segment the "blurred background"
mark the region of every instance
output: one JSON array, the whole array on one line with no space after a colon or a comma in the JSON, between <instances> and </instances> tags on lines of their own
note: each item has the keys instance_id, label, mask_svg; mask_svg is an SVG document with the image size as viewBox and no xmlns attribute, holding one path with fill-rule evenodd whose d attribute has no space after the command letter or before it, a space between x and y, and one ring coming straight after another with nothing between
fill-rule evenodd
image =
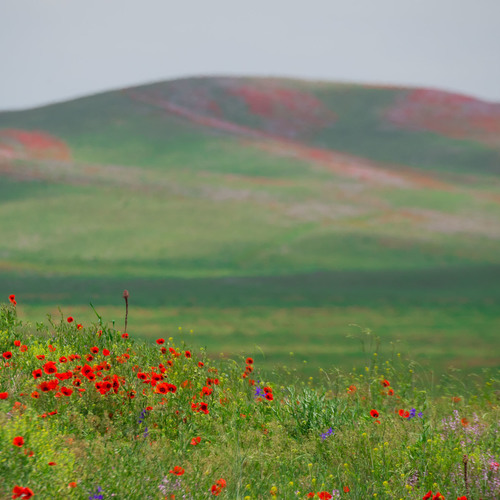
<instances>
[{"instance_id":1,"label":"blurred background","mask_svg":"<svg viewBox=\"0 0 500 500\"><path fill-rule=\"evenodd\" d=\"M0 10L0 44L3 49L0 90L0 298L16 293L19 315L36 323L48 314L72 316L86 327L96 318L89 303L108 321L123 329L125 287L130 293L129 334L142 339L173 336L207 348L212 355L251 355L268 368L282 363L310 376L320 369L351 368L363 358L362 344L352 338L367 328L381 339L381 351L407 353L436 373L455 367L471 371L500 364L500 38L498 27L500 4L494 0L454 2L380 0L291 2L279 0L241 4L224 0L215 2L121 1L6 0Z\"/></svg>"}]
</instances>

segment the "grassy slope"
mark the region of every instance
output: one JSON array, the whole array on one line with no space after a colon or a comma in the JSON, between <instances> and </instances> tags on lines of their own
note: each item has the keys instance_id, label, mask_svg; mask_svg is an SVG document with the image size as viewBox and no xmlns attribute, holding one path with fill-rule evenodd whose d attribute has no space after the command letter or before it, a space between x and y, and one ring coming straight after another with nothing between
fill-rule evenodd
<instances>
[{"instance_id":1,"label":"grassy slope","mask_svg":"<svg viewBox=\"0 0 500 500\"><path fill-rule=\"evenodd\" d=\"M116 314L122 288L129 288L133 305L139 307L131 318L131 332L136 324L137 334L151 335L183 325L195 330L198 340L213 351L262 348L269 353L269 361L284 360L290 351L298 352L314 366L335 363L350 364L357 350L343 340L352 322L371 327L388 339L403 339L404 345L438 361L497 364L494 348L499 324L496 308L499 299L498 182L492 174L500 163L498 152L479 143L452 139L427 132L402 131L381 122L379 113L404 91L310 84L309 90L337 115L332 125L307 129L297 139L312 147L322 146L394 164L401 163L429 172L443 184L429 189L416 185L399 188L332 171L327 165L296 156L261 148L261 143L200 125L117 92L24 112L0 114L0 127L47 131L68 142L75 162L66 163L17 160L13 173L0 184L2 294L16 292L28 317L41 318L47 306L62 304L68 313L76 311L88 322L87 296ZM266 120L250 113L215 81L199 79L151 86L141 90L184 104L201 89L220 106L223 119L266 131ZM305 89L305 83L285 82L292 88Z\"/></svg>"}]
</instances>

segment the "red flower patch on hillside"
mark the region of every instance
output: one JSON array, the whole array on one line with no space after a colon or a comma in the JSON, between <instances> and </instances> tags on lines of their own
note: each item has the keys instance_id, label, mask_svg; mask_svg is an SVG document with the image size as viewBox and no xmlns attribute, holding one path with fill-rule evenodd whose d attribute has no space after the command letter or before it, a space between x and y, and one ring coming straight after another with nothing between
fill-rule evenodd
<instances>
[{"instance_id":1,"label":"red flower patch on hillside","mask_svg":"<svg viewBox=\"0 0 500 500\"><path fill-rule=\"evenodd\" d=\"M71 160L71 155L69 147L61 140L42 131L32 131L13 129L0 130L0 149L10 152L12 157L19 157L52 160Z\"/></svg>"},{"instance_id":2,"label":"red flower patch on hillside","mask_svg":"<svg viewBox=\"0 0 500 500\"><path fill-rule=\"evenodd\" d=\"M228 93L241 99L251 114L267 119L263 124L266 132L277 136L293 138L308 132L325 126L332 123L337 119L334 112L326 108L322 102L310 93L292 88L287 88L270 83L241 84L237 83L227 88Z\"/></svg>"},{"instance_id":3,"label":"red flower patch on hillside","mask_svg":"<svg viewBox=\"0 0 500 500\"><path fill-rule=\"evenodd\" d=\"M500 145L500 104L490 103L466 96L441 91L426 89L417 89L403 94L401 98L391 107L385 111L384 116L392 123L402 128L413 130L424 130L438 133L452 138L463 139L471 139L492 145Z\"/></svg>"}]
</instances>

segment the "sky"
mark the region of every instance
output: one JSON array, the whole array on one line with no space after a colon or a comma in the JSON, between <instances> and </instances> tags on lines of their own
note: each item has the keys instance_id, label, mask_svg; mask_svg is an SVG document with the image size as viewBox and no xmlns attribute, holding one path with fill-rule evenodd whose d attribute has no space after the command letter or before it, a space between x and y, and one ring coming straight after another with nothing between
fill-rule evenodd
<instances>
[{"instance_id":1,"label":"sky","mask_svg":"<svg viewBox=\"0 0 500 500\"><path fill-rule=\"evenodd\" d=\"M500 103L500 0L254 0L250 2L234 0L6 0L0 0L0 46L2 53L0 72L0 110L29 108L109 90L162 80L201 75L239 75L296 77L304 79L430 87L461 93Z\"/></svg>"}]
</instances>

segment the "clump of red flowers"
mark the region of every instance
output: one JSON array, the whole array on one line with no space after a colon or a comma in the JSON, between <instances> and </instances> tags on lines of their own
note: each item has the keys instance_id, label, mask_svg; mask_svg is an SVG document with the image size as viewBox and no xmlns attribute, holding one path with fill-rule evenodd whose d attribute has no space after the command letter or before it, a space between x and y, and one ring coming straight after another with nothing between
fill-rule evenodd
<instances>
[{"instance_id":1,"label":"clump of red flowers","mask_svg":"<svg viewBox=\"0 0 500 500\"><path fill-rule=\"evenodd\" d=\"M12 498L13 499L20 498L23 500L27 500L33 497L34 493L31 489L27 487L23 487L16 485L15 485L12 492L13 493Z\"/></svg>"},{"instance_id":2,"label":"clump of red flowers","mask_svg":"<svg viewBox=\"0 0 500 500\"><path fill-rule=\"evenodd\" d=\"M212 495L217 496L219 495L226 486L227 485L226 481L222 478L220 478L213 486L212 484L211 491Z\"/></svg>"}]
</instances>

